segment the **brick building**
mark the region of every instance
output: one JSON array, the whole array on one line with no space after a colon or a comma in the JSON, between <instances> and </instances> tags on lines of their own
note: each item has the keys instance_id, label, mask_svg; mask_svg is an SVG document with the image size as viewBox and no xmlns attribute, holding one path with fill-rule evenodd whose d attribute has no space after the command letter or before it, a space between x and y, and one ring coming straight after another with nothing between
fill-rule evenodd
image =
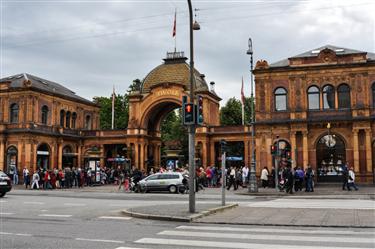
<instances>
[{"instance_id":1,"label":"brick building","mask_svg":"<svg viewBox=\"0 0 375 249\"><path fill-rule=\"evenodd\" d=\"M283 153L291 158L294 166L305 166L309 164L317 171L318 181L335 181L340 173L340 166L347 161L352 166L362 182L372 182L375 162L375 54L349 49L327 45L269 65L266 61L258 61L254 70L256 85L256 146L258 162L258 167L265 165L272 165L272 158L269 147L279 141Z\"/></svg>"},{"instance_id":2,"label":"brick building","mask_svg":"<svg viewBox=\"0 0 375 249\"><path fill-rule=\"evenodd\" d=\"M70 90L57 83L28 74L21 74L4 78L0 80L0 160L0 169L7 171L11 165L16 166L19 173L24 166L34 169L38 167L49 168L59 167L61 168L63 164L67 166L77 166L82 159L82 131L89 130L94 130L99 128L99 107L92 102L80 97Z\"/></svg>"}]
</instances>

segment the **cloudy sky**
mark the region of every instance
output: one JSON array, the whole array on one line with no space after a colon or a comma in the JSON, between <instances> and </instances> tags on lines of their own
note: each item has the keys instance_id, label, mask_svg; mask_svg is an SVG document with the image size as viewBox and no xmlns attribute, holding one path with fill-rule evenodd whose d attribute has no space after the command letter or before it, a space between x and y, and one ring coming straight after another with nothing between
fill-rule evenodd
<instances>
[{"instance_id":1,"label":"cloudy sky","mask_svg":"<svg viewBox=\"0 0 375 249\"><path fill-rule=\"evenodd\" d=\"M0 0L1 14L1 73L1 78L12 75L26 72L62 84L71 89L81 96L91 99L95 96L110 96L114 84L118 92L124 93L131 82L137 78L143 79L149 71L160 64L167 51L173 51L174 45L172 31L175 8L177 12L177 49L189 55L188 20L188 8L185 0L163 1L159 0L109 1L42 0L36 1ZM223 98L222 105L229 97L240 97L241 77L245 79L245 94L250 95L249 57L247 53L249 36L253 39L254 63L259 59L264 59L271 63L327 44L371 52L375 52L375 2L370 0L310 1L272 1L240 0L236 1L212 0L193 0L193 8L198 8L196 20L201 24L201 30L194 33L195 37L195 64L197 69L206 75L206 81L216 81L216 92Z\"/></svg>"}]
</instances>

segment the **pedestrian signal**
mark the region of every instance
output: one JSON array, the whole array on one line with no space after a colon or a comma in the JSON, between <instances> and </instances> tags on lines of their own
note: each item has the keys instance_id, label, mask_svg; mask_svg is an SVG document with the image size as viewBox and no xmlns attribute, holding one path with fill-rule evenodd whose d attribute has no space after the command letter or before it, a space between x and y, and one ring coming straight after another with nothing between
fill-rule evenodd
<instances>
[{"instance_id":1,"label":"pedestrian signal","mask_svg":"<svg viewBox=\"0 0 375 249\"><path fill-rule=\"evenodd\" d=\"M204 120L203 113L203 97L200 95L198 95L198 99L197 114L197 123L198 125L202 125Z\"/></svg>"},{"instance_id":2,"label":"pedestrian signal","mask_svg":"<svg viewBox=\"0 0 375 249\"><path fill-rule=\"evenodd\" d=\"M275 156L277 152L277 147L275 145L271 145L271 155Z\"/></svg>"},{"instance_id":3,"label":"pedestrian signal","mask_svg":"<svg viewBox=\"0 0 375 249\"><path fill-rule=\"evenodd\" d=\"M195 123L194 113L195 115L194 108L194 104L190 103L185 103L183 107L184 108L183 113L184 126L185 125L190 125Z\"/></svg>"}]
</instances>

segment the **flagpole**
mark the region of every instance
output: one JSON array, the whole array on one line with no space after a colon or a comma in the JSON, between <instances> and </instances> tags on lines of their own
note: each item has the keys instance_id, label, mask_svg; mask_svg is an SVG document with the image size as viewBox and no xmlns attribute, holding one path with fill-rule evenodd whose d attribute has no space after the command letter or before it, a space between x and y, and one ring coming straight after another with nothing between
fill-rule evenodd
<instances>
[{"instance_id":1,"label":"flagpole","mask_svg":"<svg viewBox=\"0 0 375 249\"><path fill-rule=\"evenodd\" d=\"M175 8L174 24L173 33L174 41L175 45L174 43L175 47L174 45L174 51L176 54L176 18L177 8Z\"/></svg>"},{"instance_id":2,"label":"flagpole","mask_svg":"<svg viewBox=\"0 0 375 249\"><path fill-rule=\"evenodd\" d=\"M114 108L115 104L114 106L115 102L115 88L113 84L112 102L112 120L111 127L113 131L114 127Z\"/></svg>"},{"instance_id":3,"label":"flagpole","mask_svg":"<svg viewBox=\"0 0 375 249\"><path fill-rule=\"evenodd\" d=\"M242 75L242 80L241 93L241 97L242 113L242 125L246 124L245 123L244 110L245 99L243 87L244 87L243 77Z\"/></svg>"}]
</instances>

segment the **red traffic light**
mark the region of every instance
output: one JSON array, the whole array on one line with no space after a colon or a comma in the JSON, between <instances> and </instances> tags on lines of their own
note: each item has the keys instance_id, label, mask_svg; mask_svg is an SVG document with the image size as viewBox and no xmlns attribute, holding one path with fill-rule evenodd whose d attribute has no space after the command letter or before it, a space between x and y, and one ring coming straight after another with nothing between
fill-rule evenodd
<instances>
[{"instance_id":1,"label":"red traffic light","mask_svg":"<svg viewBox=\"0 0 375 249\"><path fill-rule=\"evenodd\" d=\"M185 113L191 113L193 111L192 106L193 105L188 104L186 105L185 106Z\"/></svg>"}]
</instances>

